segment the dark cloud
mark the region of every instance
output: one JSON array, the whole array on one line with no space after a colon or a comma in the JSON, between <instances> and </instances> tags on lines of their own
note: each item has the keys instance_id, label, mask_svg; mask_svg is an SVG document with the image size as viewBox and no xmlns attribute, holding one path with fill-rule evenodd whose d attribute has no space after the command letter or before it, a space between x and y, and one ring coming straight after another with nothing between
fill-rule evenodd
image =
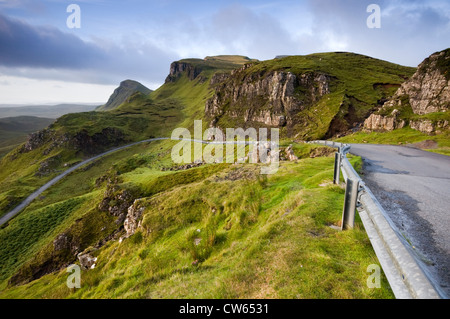
<instances>
[{"instance_id":1,"label":"dark cloud","mask_svg":"<svg viewBox=\"0 0 450 319\"><path fill-rule=\"evenodd\" d=\"M109 84L117 83L127 78L131 78L149 83L161 83L168 72L170 62L179 58L176 54L159 49L149 42L136 35L122 41L122 46L98 40L94 43L85 41L75 35L63 32L52 26L33 26L27 23L0 14L0 70L6 74L34 78L43 78L70 81Z\"/></svg>"},{"instance_id":2,"label":"dark cloud","mask_svg":"<svg viewBox=\"0 0 450 319\"><path fill-rule=\"evenodd\" d=\"M107 58L106 54L101 49L94 45L86 42L71 34L64 33L53 27L35 27L16 19L12 19L0 14L0 64L9 67L23 67L62 68L75 69L91 67Z\"/></svg>"}]
</instances>

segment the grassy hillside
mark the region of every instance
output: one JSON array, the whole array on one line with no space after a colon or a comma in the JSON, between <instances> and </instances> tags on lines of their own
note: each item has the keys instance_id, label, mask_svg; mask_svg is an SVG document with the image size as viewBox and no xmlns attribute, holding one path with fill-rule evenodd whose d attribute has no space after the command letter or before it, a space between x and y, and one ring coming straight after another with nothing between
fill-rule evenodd
<instances>
[{"instance_id":1,"label":"grassy hillside","mask_svg":"<svg viewBox=\"0 0 450 319\"><path fill-rule=\"evenodd\" d=\"M0 158L1 158L13 149L25 141L27 140L28 134L38 131L46 127L52 123L55 119L30 116L19 116L15 117L10 117L0 118Z\"/></svg>"},{"instance_id":2,"label":"grassy hillside","mask_svg":"<svg viewBox=\"0 0 450 319\"><path fill-rule=\"evenodd\" d=\"M303 140L313 139L328 138L336 134L352 128L359 124L388 97L394 94L397 88L409 77L415 72L416 68L406 67L358 54L342 52L335 52L331 53L321 53L302 56L291 56L266 61L254 62L252 66L236 74L228 80L227 85L237 87L244 82L251 85L254 80L274 71L290 72L299 77L306 74L325 74L331 79L329 86L330 93L325 95L315 102L310 104L304 103L305 107L292 117L293 124L282 129L283 136L296 136ZM227 112L219 117L217 124L221 127L236 127L245 125L243 116L234 117L229 114L239 113L241 109L245 109L247 101L243 99L242 104L230 105L226 104L223 108ZM293 95L301 101L307 101L308 97L304 87L299 86ZM271 110L271 102L261 96L261 102L257 109Z\"/></svg>"},{"instance_id":3,"label":"grassy hillside","mask_svg":"<svg viewBox=\"0 0 450 319\"><path fill-rule=\"evenodd\" d=\"M170 157L175 141L168 140L137 145L106 156L71 174L46 191L20 214L0 229L0 298L203 298L393 298L387 280L382 277L382 289L367 289L367 266L378 262L360 221L353 231L339 232L328 226L339 224L342 212L344 189L332 185L333 157L309 158L325 152L316 151L317 146L294 144L294 152L302 159L294 162L283 162L277 174L266 176L259 175L260 164L210 164L188 169L178 169ZM111 111L78 113L63 116L24 144L11 152L0 161L0 215L4 214L37 188L64 170L85 158L120 145L153 137L169 136L175 127L186 127L192 131L193 120L204 119L205 102L214 93L209 83L214 72L228 72L250 62L255 64L245 72L266 72L272 69L288 69L294 72L321 71L333 75L332 93L322 99L311 109L304 109L300 115L314 123L304 132L323 136L338 115L345 117L352 108L361 115L392 91L391 87L377 83L399 84L413 69L351 54L331 53L258 62L241 56L224 56L182 60L193 65L199 74L193 79L183 73L149 94L136 93ZM76 254L89 251L99 259L95 268L82 271L82 289L71 290L66 287L66 265L78 263ZM124 232L124 218L130 207L143 209L142 224L135 234L120 242ZM283 146L294 143L283 136ZM358 167L360 160L353 157L352 162Z\"/></svg>"},{"instance_id":4,"label":"grassy hillside","mask_svg":"<svg viewBox=\"0 0 450 319\"><path fill-rule=\"evenodd\" d=\"M222 164L206 165L183 171L161 171L160 168L170 164L169 153L173 142L165 141L135 147L109 156L88 169L69 176L66 180L46 192L42 200L34 203L7 227L0 230L0 241L8 244L0 249L0 298L393 298L392 291L383 275L381 289L368 289L366 283L368 265L378 262L359 219L354 230L341 233L329 227L340 223L344 189L332 185L333 157L306 158L296 162L283 162L277 174L266 177L259 175L259 164L226 165ZM114 217L97 209L108 184L100 182L105 172L109 176L119 176L121 188L137 188L139 193L138 205L144 208L141 227L135 234L120 243L117 236L98 248L98 242L114 229ZM21 285L8 284L9 278L18 272L22 280L33 273L33 265L43 265L65 257L54 250L54 238L63 233L75 237L99 259L95 268L81 272L82 288L67 289L65 268ZM296 154L307 156L315 146L301 144L294 147ZM67 190L78 184L75 194L68 195ZM358 167L359 159L355 158L351 161Z\"/></svg>"}]
</instances>

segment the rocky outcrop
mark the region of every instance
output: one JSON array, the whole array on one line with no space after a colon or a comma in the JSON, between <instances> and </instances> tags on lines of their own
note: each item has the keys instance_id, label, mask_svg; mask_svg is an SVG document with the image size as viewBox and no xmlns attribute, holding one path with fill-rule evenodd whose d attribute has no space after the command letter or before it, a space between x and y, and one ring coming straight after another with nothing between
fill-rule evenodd
<instances>
[{"instance_id":1,"label":"rocky outcrop","mask_svg":"<svg viewBox=\"0 0 450 319\"><path fill-rule=\"evenodd\" d=\"M140 94L146 95L150 94L152 91L140 83L136 81L132 80L125 80L120 83L119 87L116 88L109 98L106 104L100 107L96 110L102 111L111 110L117 107L128 100L131 96L137 92L142 93Z\"/></svg>"},{"instance_id":2,"label":"rocky outcrop","mask_svg":"<svg viewBox=\"0 0 450 319\"><path fill-rule=\"evenodd\" d=\"M134 201L138 196L133 191L126 189L121 189L118 185L112 184L114 185L108 184L103 198L98 207L102 211L109 212L113 216L117 217L116 222L118 224L122 224L127 216L128 208L132 205Z\"/></svg>"},{"instance_id":3,"label":"rocky outcrop","mask_svg":"<svg viewBox=\"0 0 450 319\"><path fill-rule=\"evenodd\" d=\"M188 78L191 80L193 80L203 71L192 64L187 62L176 61L176 62L171 63L169 75L165 78L165 83L174 82L184 73L186 73Z\"/></svg>"},{"instance_id":4,"label":"rocky outcrop","mask_svg":"<svg viewBox=\"0 0 450 319\"><path fill-rule=\"evenodd\" d=\"M288 146L284 151L284 152L286 156L287 160L292 161L298 160L298 158L294 153L292 147L293 147L292 144Z\"/></svg>"},{"instance_id":5,"label":"rocky outcrop","mask_svg":"<svg viewBox=\"0 0 450 319\"><path fill-rule=\"evenodd\" d=\"M422 120L411 120L410 123L410 127L414 129L422 132L428 134L437 133L441 133L441 130L444 130L449 128L449 121L445 120L439 121L433 121L424 119Z\"/></svg>"},{"instance_id":6,"label":"rocky outcrop","mask_svg":"<svg viewBox=\"0 0 450 319\"><path fill-rule=\"evenodd\" d=\"M258 123L274 127L280 127L293 124L293 116L306 107L313 104L326 94L330 93L330 85L331 77L326 74L318 72L309 72L298 74L281 70L262 72L245 72L252 64L247 64L234 71L228 77L222 74L212 77L211 84L215 90L215 94L206 102L205 109L206 116L211 119L210 125L214 126L220 117L225 115L242 121L246 123Z\"/></svg>"},{"instance_id":7,"label":"rocky outcrop","mask_svg":"<svg viewBox=\"0 0 450 319\"><path fill-rule=\"evenodd\" d=\"M45 146L43 149L43 155L47 155L56 148L65 147L79 151L87 155L94 155L110 148L121 144L127 141L123 132L119 129L111 127L106 127L101 132L90 134L87 130L83 129L73 134L70 133L58 134L53 130L48 128L30 135L26 143L19 148L19 153L24 153L32 151Z\"/></svg>"},{"instance_id":8,"label":"rocky outcrop","mask_svg":"<svg viewBox=\"0 0 450 319\"><path fill-rule=\"evenodd\" d=\"M450 105L450 49L433 54L422 62L418 67L417 71L406 81L400 86L392 98L385 102L380 110L369 117L364 123L365 130L380 130L389 131L406 126L409 121L409 126L424 133L433 134L438 130L448 128L448 121L444 120L437 120L433 121L426 118L421 119L420 115L424 115L437 112L445 112L449 111ZM409 108L414 114L419 115L411 119L406 116L400 117L401 110L408 110Z\"/></svg>"},{"instance_id":9,"label":"rocky outcrop","mask_svg":"<svg viewBox=\"0 0 450 319\"><path fill-rule=\"evenodd\" d=\"M120 238L120 242L124 239L128 238L129 237L135 233L137 229L141 226L141 219L143 212L144 211L146 207L142 205L138 198L128 209L128 212L124 221L124 228L126 232L126 234Z\"/></svg>"},{"instance_id":10,"label":"rocky outcrop","mask_svg":"<svg viewBox=\"0 0 450 319\"><path fill-rule=\"evenodd\" d=\"M82 269L86 270L95 268L95 266L97 261L97 257L93 256L93 253L97 250L94 248L89 247L91 248L88 248L84 251L78 254L77 257L80 263Z\"/></svg>"},{"instance_id":11,"label":"rocky outcrop","mask_svg":"<svg viewBox=\"0 0 450 319\"><path fill-rule=\"evenodd\" d=\"M409 80L402 84L394 96L394 100L405 95L409 96L409 102L414 113L421 115L436 112L447 111L450 107L450 49L436 53L427 58L418 66L418 70Z\"/></svg>"},{"instance_id":12,"label":"rocky outcrop","mask_svg":"<svg viewBox=\"0 0 450 319\"><path fill-rule=\"evenodd\" d=\"M384 116L376 114L371 114L364 122L364 127L369 130L374 131L391 131L395 129L403 128L406 124L404 120L399 119L395 116L396 112L390 116Z\"/></svg>"}]
</instances>

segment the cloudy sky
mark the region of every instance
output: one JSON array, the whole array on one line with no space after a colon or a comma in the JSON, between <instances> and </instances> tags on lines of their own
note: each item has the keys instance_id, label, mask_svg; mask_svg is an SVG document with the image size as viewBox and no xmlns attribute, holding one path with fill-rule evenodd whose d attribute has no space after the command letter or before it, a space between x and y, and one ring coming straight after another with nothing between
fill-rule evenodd
<instances>
[{"instance_id":1,"label":"cloudy sky","mask_svg":"<svg viewBox=\"0 0 450 319\"><path fill-rule=\"evenodd\" d=\"M317 52L350 51L409 66L415 66L432 53L450 47L450 0L413 1L409 0L328 0L245 1L129 0L0 0L0 104L22 103L27 104L74 102L104 103L121 80L134 79L154 90L164 82L172 61L191 57L202 58L209 55L238 54L261 60L271 59L277 55L303 55ZM367 18L372 14L366 10L369 4L377 4L381 10L381 28L367 28ZM68 28L67 19L75 23L67 9L72 3L80 7L80 28Z\"/></svg>"}]
</instances>

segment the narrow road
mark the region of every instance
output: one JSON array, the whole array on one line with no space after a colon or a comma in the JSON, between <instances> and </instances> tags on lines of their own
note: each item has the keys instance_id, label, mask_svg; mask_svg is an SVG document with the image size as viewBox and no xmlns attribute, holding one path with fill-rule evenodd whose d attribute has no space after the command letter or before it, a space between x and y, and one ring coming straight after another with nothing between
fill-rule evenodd
<instances>
[{"instance_id":1,"label":"narrow road","mask_svg":"<svg viewBox=\"0 0 450 319\"><path fill-rule=\"evenodd\" d=\"M441 289L450 298L450 157L409 147L401 146L362 144L351 144L350 153L363 157L363 180L375 195L400 233L408 242L422 266L429 276Z\"/></svg>"},{"instance_id":2,"label":"narrow road","mask_svg":"<svg viewBox=\"0 0 450 319\"><path fill-rule=\"evenodd\" d=\"M220 142L216 141L205 141L201 140L184 138L179 138L159 137L157 138L152 138L136 142L118 147L105 152L83 161L65 171L48 182L30 195L17 206L12 210L0 218L0 226L2 225L15 216L31 203L37 197L50 187L69 174L92 161L93 161L117 151L139 144L148 142L171 139L172 140L188 141L201 143L204 144L247 144L251 142L245 141L224 141Z\"/></svg>"},{"instance_id":3,"label":"narrow road","mask_svg":"<svg viewBox=\"0 0 450 319\"><path fill-rule=\"evenodd\" d=\"M93 161L117 151L142 143L155 141L159 140L170 139L168 138L152 138L150 139L144 140L118 147L83 161L74 166L71 167L65 171L48 182L30 195L28 197L12 210L0 218L0 226L2 225L15 216L31 203L33 200L50 187L69 174L92 161Z\"/></svg>"}]
</instances>

